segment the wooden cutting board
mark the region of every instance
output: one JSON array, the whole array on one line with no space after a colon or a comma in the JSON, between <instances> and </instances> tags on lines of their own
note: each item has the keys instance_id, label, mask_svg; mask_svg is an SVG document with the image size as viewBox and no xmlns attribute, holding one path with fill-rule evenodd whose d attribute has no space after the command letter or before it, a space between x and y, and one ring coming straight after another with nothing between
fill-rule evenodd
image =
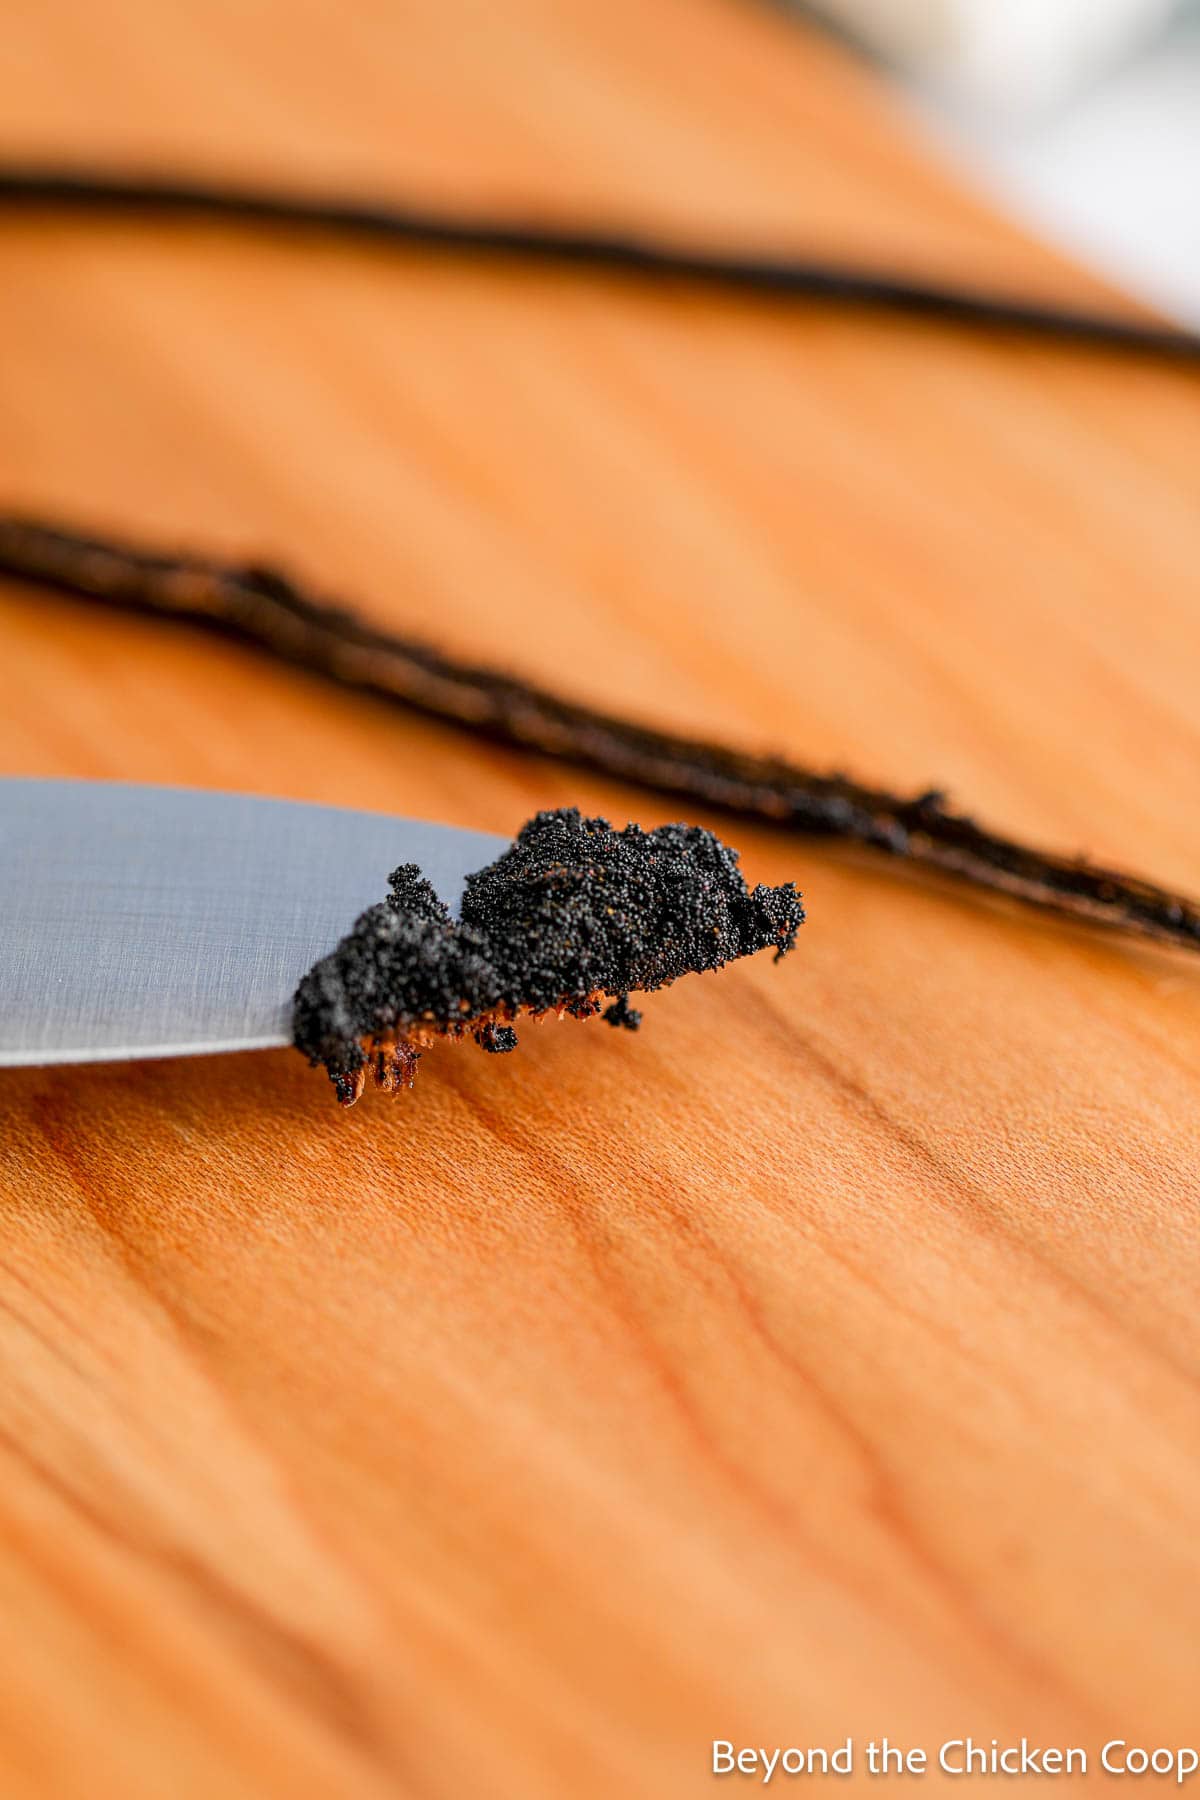
<instances>
[{"instance_id":1,"label":"wooden cutting board","mask_svg":"<svg viewBox=\"0 0 1200 1800\"><path fill-rule=\"evenodd\" d=\"M1056 1746L1189 1741L1200 1640L1199 963L1091 936L791 835L749 826L732 830L752 879L798 879L812 914L796 956L686 982L648 1002L642 1035L546 1023L501 1061L453 1048L427 1056L415 1093L342 1112L294 1053L0 1075L0 1790L6 1795L679 1797L709 1793L711 1740L769 1746L1027 1736ZM2 500L151 538L272 558L389 623L639 717L908 786L935 781L994 824L1200 890L1196 684L1200 663L1200 387L1183 372L917 327L225 231L30 220L0 223ZM834 252L1078 301L1100 289L964 194L915 147L880 87L782 12L744 0L468 0L468 5L16 0L4 25L0 150L365 190ZM2 770L196 784L417 814L508 834L535 808L565 803L657 823L672 803L475 743L187 632L7 586L3 586Z\"/></svg>"}]
</instances>

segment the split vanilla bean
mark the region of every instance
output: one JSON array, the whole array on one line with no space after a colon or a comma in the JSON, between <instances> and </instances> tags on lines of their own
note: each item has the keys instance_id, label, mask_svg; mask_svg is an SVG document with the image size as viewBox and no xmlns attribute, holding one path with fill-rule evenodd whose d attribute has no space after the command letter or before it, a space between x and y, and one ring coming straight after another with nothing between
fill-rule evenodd
<instances>
[{"instance_id":1,"label":"split vanilla bean","mask_svg":"<svg viewBox=\"0 0 1200 1800\"><path fill-rule=\"evenodd\" d=\"M600 272L649 285L682 283L781 303L824 306L924 319L943 325L1052 340L1060 344L1127 352L1191 364L1200 363L1200 335L1150 319L1101 312L901 275L889 269L838 263L789 251L754 254L604 229L443 210L385 200L361 199L67 165L0 164L0 214L88 214L160 219L209 219L250 229L314 231L393 247L582 272Z\"/></svg>"},{"instance_id":2,"label":"split vanilla bean","mask_svg":"<svg viewBox=\"0 0 1200 1800\"><path fill-rule=\"evenodd\" d=\"M165 553L28 517L0 513L0 572L60 592L210 628L314 673L511 746L561 759L611 777L727 812L869 847L1054 914L1195 950L1200 947L1200 903L1131 874L1032 847L990 831L967 816L950 811L935 789L906 797L776 758L672 734L576 703L502 671L457 660L420 640L384 632L353 612L306 591L276 570L178 553Z\"/></svg>"}]
</instances>

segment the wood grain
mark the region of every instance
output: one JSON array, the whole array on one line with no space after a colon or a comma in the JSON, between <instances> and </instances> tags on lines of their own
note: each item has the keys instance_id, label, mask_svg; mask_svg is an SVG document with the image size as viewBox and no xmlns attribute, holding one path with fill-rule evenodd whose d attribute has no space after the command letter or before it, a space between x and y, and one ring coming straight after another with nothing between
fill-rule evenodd
<instances>
[{"instance_id":1,"label":"wood grain","mask_svg":"<svg viewBox=\"0 0 1200 1800\"><path fill-rule=\"evenodd\" d=\"M1200 971L1185 960L1095 939L763 828L736 834L754 879L799 879L812 912L797 956L683 984L651 1001L641 1036L546 1024L501 1062L456 1049L427 1057L415 1094L341 1114L293 1054L0 1076L0 1743L4 1795L681 1797L710 1791L709 1744L1020 1735L1051 1744L1190 1741L1200 1626L1197 1242ZM1199 890L1200 483L1195 379L1131 363L823 315L220 232L27 221L0 226L3 499L134 533L279 558L380 618L646 718L910 784L936 780L997 824ZM1067 298L1099 291L929 166L869 79L780 13L733 0L366 4L17 0L4 24L0 153L72 155L538 209L754 242L790 241ZM570 803L655 823L670 806L404 718L196 636L6 586L0 764L6 772L156 779L348 803L510 832L535 806Z\"/></svg>"}]
</instances>

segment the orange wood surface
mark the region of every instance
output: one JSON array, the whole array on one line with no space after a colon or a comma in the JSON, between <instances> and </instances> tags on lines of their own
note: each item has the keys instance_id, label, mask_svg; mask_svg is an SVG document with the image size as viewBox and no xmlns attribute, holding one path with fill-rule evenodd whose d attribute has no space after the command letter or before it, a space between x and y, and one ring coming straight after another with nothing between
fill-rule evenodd
<instances>
[{"instance_id":1,"label":"orange wood surface","mask_svg":"<svg viewBox=\"0 0 1200 1800\"><path fill-rule=\"evenodd\" d=\"M649 1001L641 1035L546 1023L508 1060L447 1048L426 1057L414 1094L342 1112L293 1052L0 1076L0 1792L7 1796L402 1796L680 1800L711 1791L710 1740L766 1745L1020 1735L1059 1745L1193 1740L1200 1611L1197 1232L1200 964L1066 928L801 838L719 820L754 880L798 879L811 911L797 955L683 983ZM155 539L272 558L387 622L645 719L909 786L935 781L994 824L1200 890L1196 684L1200 661L1200 394L1194 377L1119 360L892 324L219 230L34 220L0 222L0 489L4 501ZM1099 289L962 191L914 145L875 82L780 11L745 0L366 0L208 0L9 0L0 44L0 150L353 188L824 250L1080 300ZM410 719L216 641L4 585L0 771L176 782L351 804L509 833L536 807L568 803L653 824L678 807Z\"/></svg>"}]
</instances>

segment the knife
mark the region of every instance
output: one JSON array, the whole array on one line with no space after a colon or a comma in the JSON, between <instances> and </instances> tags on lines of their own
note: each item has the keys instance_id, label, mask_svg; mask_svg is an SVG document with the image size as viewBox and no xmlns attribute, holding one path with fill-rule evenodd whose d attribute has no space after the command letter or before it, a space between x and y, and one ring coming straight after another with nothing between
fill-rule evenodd
<instances>
[{"instance_id":1,"label":"knife","mask_svg":"<svg viewBox=\"0 0 1200 1800\"><path fill-rule=\"evenodd\" d=\"M289 1044L291 998L306 969L332 949L366 907L383 899L391 870L414 861L455 914L468 873L489 864L508 844L501 838L419 820L234 794L113 782L0 778L0 1065L47 1065L262 1049Z\"/></svg>"}]
</instances>

